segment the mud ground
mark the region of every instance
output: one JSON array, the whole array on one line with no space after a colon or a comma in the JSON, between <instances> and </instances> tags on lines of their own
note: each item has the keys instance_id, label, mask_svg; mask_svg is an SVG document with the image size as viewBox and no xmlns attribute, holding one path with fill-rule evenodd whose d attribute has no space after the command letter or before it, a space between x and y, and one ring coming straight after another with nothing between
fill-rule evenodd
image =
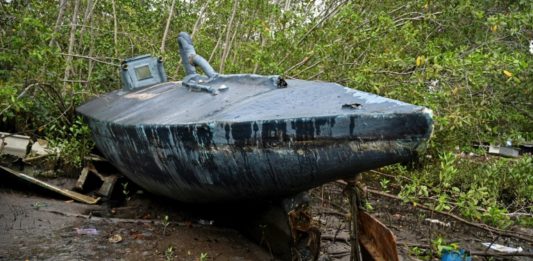
<instances>
[{"instance_id":1,"label":"mud ground","mask_svg":"<svg viewBox=\"0 0 533 261\"><path fill-rule=\"evenodd\" d=\"M228 215L224 215L222 223L219 212L230 212L240 206L186 205L150 194L129 185L127 194L118 184L113 198L98 205L88 205L77 203L16 179L4 173L0 173L0 260L232 260L278 260L271 253L246 237L239 230L239 224L227 224ZM533 245L529 242L498 236L484 230L465 225L450 218L409 206L393 200L370 194L368 200L373 209L370 213L390 228L396 236L401 260L420 260L431 253L424 247L440 237L446 244L457 243L460 247L475 251L486 251L481 242L492 242L522 248L526 251L533 252ZM330 183L309 192L312 197L311 214L322 232L321 249L321 260L349 260L348 204L342 194L343 186L337 183ZM527 257L489 257L474 257L473 260L533 260ZM72 187L74 179L55 179L50 182L67 187ZM426 218L437 219L450 226L442 226L427 222ZM515 228L517 232L533 235L533 231L523 228ZM247 215L245 210L238 215Z\"/></svg>"}]
</instances>

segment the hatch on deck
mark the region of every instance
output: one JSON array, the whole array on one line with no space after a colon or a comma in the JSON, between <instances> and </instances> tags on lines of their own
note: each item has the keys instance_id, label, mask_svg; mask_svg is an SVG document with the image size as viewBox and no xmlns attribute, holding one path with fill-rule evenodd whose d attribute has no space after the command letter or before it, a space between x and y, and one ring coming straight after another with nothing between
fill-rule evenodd
<instances>
[{"instance_id":1,"label":"hatch on deck","mask_svg":"<svg viewBox=\"0 0 533 261\"><path fill-rule=\"evenodd\" d=\"M153 57L149 55L143 55L132 58L126 60L122 62L121 69L122 67L121 75L123 87L124 90L130 91L161 83L168 81L164 69L162 59L160 58Z\"/></svg>"}]
</instances>

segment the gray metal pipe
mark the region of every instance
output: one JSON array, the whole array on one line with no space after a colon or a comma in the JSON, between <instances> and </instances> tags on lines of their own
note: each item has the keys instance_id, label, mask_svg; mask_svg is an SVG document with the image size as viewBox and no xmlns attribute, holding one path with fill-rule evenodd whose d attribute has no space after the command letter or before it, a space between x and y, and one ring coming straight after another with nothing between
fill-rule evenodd
<instances>
[{"instance_id":1,"label":"gray metal pipe","mask_svg":"<svg viewBox=\"0 0 533 261\"><path fill-rule=\"evenodd\" d=\"M197 74L196 71L195 66L199 66L203 71L209 78L215 77L218 74L207 61L201 56L196 54L192 41L192 40L188 34L184 32L180 32L177 40L180 48L180 54L185 71L187 75Z\"/></svg>"},{"instance_id":2,"label":"gray metal pipe","mask_svg":"<svg viewBox=\"0 0 533 261\"><path fill-rule=\"evenodd\" d=\"M190 56L191 63L196 66L199 66L206 75L210 78L212 78L218 75L218 74L212 67L207 60L206 60L201 56L197 54L191 57Z\"/></svg>"}]
</instances>

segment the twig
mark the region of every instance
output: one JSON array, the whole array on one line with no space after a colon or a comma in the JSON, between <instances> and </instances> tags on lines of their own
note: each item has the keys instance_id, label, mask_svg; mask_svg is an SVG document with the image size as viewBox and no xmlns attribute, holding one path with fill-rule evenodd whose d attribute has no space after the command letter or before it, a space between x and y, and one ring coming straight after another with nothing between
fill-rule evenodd
<instances>
[{"instance_id":1,"label":"twig","mask_svg":"<svg viewBox=\"0 0 533 261\"><path fill-rule=\"evenodd\" d=\"M462 218L456 215L449 213L435 210L429 207L419 204L411 204L412 206L437 213L443 215L447 216L461 222L471 226L475 227L497 234L503 236L511 237L519 239L530 242L533 242L533 238L530 238L529 235L525 235L521 233L517 232L510 232L495 228L489 226L485 224L481 224L469 221ZM402 200L400 197L383 192L371 189L367 189L367 192L377 195L398 200Z\"/></svg>"},{"instance_id":2,"label":"twig","mask_svg":"<svg viewBox=\"0 0 533 261\"><path fill-rule=\"evenodd\" d=\"M405 71L403 72L390 71L384 70L380 70L382 71L366 71L368 72L377 74L381 74L398 75L412 75L414 72L414 70Z\"/></svg>"},{"instance_id":3,"label":"twig","mask_svg":"<svg viewBox=\"0 0 533 261\"><path fill-rule=\"evenodd\" d=\"M25 163L29 163L29 162L44 158L49 157L47 156L57 155L56 153L52 153L50 154L46 154L33 157L27 158L22 159L23 162Z\"/></svg>"},{"instance_id":4,"label":"twig","mask_svg":"<svg viewBox=\"0 0 533 261\"><path fill-rule=\"evenodd\" d=\"M396 178L400 178L410 181L412 181L413 180L409 178L401 175L395 175L389 174L382 172L374 170L370 170L369 172L384 176L394 179Z\"/></svg>"},{"instance_id":5,"label":"twig","mask_svg":"<svg viewBox=\"0 0 533 261\"><path fill-rule=\"evenodd\" d=\"M303 65L308 62L307 61L311 58L309 56L305 56L303 60L287 69L283 74L284 75L285 75L290 71Z\"/></svg>"},{"instance_id":6,"label":"twig","mask_svg":"<svg viewBox=\"0 0 533 261\"><path fill-rule=\"evenodd\" d=\"M291 76L295 77L312 68L319 64L319 63L323 61L321 60L318 61L311 65L307 67L302 70L297 72L297 73Z\"/></svg>"}]
</instances>

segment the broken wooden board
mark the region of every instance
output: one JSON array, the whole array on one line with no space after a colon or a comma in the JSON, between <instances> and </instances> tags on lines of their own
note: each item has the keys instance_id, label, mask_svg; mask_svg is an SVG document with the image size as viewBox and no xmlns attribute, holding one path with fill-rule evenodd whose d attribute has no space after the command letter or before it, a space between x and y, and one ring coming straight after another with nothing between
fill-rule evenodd
<instances>
[{"instance_id":1,"label":"broken wooden board","mask_svg":"<svg viewBox=\"0 0 533 261\"><path fill-rule=\"evenodd\" d=\"M88 204L94 204L99 203L100 197L96 198L78 193L73 191L55 186L52 185L23 173L18 172L9 168L0 165L0 168L13 175L17 177L47 189L68 197L77 201Z\"/></svg>"},{"instance_id":2,"label":"broken wooden board","mask_svg":"<svg viewBox=\"0 0 533 261\"><path fill-rule=\"evenodd\" d=\"M80 175L76 183L76 189L83 190L86 182L90 173L97 177L102 183L97 193L98 194L105 197L110 197L113 191L115 185L119 177L115 175L105 175L99 172L95 167L95 166L88 162L88 165L82 170Z\"/></svg>"},{"instance_id":3,"label":"broken wooden board","mask_svg":"<svg viewBox=\"0 0 533 261\"><path fill-rule=\"evenodd\" d=\"M358 217L359 227L359 242L364 249L363 253L364 255L365 250L369 257L363 256L363 260L390 261L398 261L399 259L396 244L396 239L393 233L383 224L378 220L363 211L359 211Z\"/></svg>"}]
</instances>

